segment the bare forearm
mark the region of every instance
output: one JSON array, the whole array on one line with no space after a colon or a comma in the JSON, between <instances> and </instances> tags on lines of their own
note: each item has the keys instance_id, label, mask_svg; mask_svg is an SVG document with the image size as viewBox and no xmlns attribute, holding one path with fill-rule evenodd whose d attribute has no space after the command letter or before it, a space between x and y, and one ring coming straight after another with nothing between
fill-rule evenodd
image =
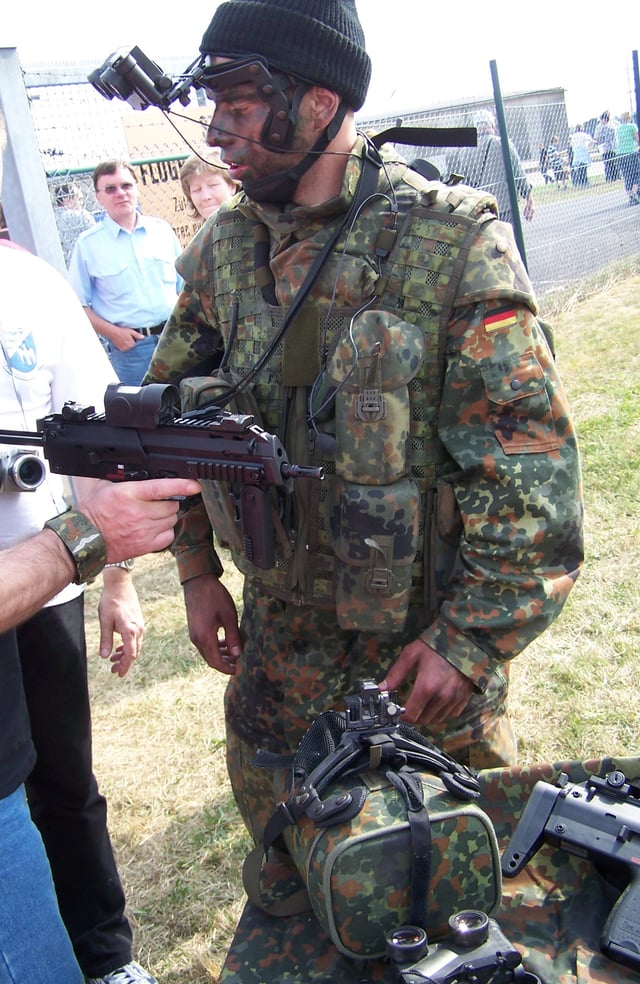
<instances>
[{"instance_id":1,"label":"bare forearm","mask_svg":"<svg viewBox=\"0 0 640 984\"><path fill-rule=\"evenodd\" d=\"M145 481L120 483L95 482L92 491L83 497L76 510L70 510L48 521L45 530L2 552L2 578L0 582L0 633L29 617L68 583L85 583L101 572L106 562L115 562L165 549L172 541L178 506L176 499L194 496L200 492L199 483L186 479L157 479Z\"/></svg>"},{"instance_id":2,"label":"bare forearm","mask_svg":"<svg viewBox=\"0 0 640 984\"><path fill-rule=\"evenodd\" d=\"M92 308L86 305L84 309L93 327L97 334L107 337L114 327L112 323L103 318L94 312Z\"/></svg>"},{"instance_id":3,"label":"bare forearm","mask_svg":"<svg viewBox=\"0 0 640 984\"><path fill-rule=\"evenodd\" d=\"M2 579L0 585L0 633L5 631L30 617L74 578L75 568L72 558L62 541L53 531L46 529L36 535L2 552Z\"/></svg>"}]
</instances>

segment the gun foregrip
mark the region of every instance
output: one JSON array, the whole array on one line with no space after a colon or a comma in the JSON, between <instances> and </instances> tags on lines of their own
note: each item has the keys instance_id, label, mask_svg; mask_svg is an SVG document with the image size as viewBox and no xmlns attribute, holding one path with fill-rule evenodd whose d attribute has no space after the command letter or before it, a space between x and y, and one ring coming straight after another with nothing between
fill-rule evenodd
<instances>
[{"instance_id":1,"label":"gun foregrip","mask_svg":"<svg viewBox=\"0 0 640 984\"><path fill-rule=\"evenodd\" d=\"M634 869L635 876L622 894L611 911L604 928L601 941L602 950L612 959L640 971L640 871Z\"/></svg>"}]
</instances>

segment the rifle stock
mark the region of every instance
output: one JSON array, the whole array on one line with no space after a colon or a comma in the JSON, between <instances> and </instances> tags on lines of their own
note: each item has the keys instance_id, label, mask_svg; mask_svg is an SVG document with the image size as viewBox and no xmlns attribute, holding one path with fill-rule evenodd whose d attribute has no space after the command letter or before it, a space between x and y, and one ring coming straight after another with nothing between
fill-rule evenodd
<instances>
[{"instance_id":1,"label":"rifle stock","mask_svg":"<svg viewBox=\"0 0 640 984\"><path fill-rule=\"evenodd\" d=\"M583 783L571 784L566 774L561 774L557 787L542 781L536 783L502 859L502 872L505 877L516 876L545 842L558 846L571 854L597 862L624 866L630 880L608 917L601 938L601 949L612 959L640 971L640 787L628 783L623 772L615 770L603 778L593 776Z\"/></svg>"}]
</instances>

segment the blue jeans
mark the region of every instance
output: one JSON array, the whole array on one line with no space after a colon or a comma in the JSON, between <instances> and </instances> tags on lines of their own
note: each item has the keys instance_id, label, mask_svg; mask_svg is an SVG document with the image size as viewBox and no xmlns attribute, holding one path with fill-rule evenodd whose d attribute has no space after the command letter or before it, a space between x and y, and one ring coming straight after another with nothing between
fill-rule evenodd
<instances>
[{"instance_id":1,"label":"blue jeans","mask_svg":"<svg viewBox=\"0 0 640 984\"><path fill-rule=\"evenodd\" d=\"M131 961L131 928L124 914L125 900L107 828L107 807L92 771L91 723L84 621L84 595L64 604L45 607L17 628L16 635L33 741L38 758L25 784L33 821L40 831L50 864L61 914L82 970L87 978L98 978Z\"/></svg>"},{"instance_id":2,"label":"blue jeans","mask_svg":"<svg viewBox=\"0 0 640 984\"><path fill-rule=\"evenodd\" d=\"M136 341L135 346L127 351L120 351L109 343L108 352L110 361L122 384L133 386L139 386L145 374L159 340L159 336L149 336Z\"/></svg>"},{"instance_id":3,"label":"blue jeans","mask_svg":"<svg viewBox=\"0 0 640 984\"><path fill-rule=\"evenodd\" d=\"M84 980L60 916L49 866L40 835L31 820L23 785L0 802L0 984L83 984Z\"/></svg>"}]
</instances>

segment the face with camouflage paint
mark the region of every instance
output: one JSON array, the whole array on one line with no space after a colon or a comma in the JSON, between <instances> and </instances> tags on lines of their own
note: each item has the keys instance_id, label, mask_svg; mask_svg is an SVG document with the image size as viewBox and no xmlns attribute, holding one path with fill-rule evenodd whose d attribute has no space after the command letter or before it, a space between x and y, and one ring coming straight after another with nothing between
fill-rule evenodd
<instances>
[{"instance_id":1,"label":"face with camouflage paint","mask_svg":"<svg viewBox=\"0 0 640 984\"><path fill-rule=\"evenodd\" d=\"M290 151L271 150L262 142L263 130L270 111L268 105L259 94L254 82L249 81L220 88L210 87L210 94L216 105L207 134L207 142L211 147L220 147L223 160L229 167L229 176L245 184L275 174L286 168L293 168L303 160L305 154L313 145L314 139L303 99L296 117L294 134ZM212 65L223 65L231 60L223 58L213 58Z\"/></svg>"}]
</instances>

